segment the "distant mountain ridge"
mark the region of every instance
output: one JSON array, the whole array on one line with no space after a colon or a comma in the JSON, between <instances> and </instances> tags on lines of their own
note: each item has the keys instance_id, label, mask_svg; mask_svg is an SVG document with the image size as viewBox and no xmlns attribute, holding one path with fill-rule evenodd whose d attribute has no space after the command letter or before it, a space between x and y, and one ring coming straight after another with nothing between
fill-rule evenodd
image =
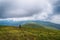
<instances>
[{"instance_id":1,"label":"distant mountain ridge","mask_svg":"<svg viewBox=\"0 0 60 40\"><path fill-rule=\"evenodd\" d=\"M6 21L0 21L0 25L5 25L14 26L18 26L24 24L33 22L39 24L51 27L55 28L60 29L60 24L56 24L49 22L37 20L33 20L32 22L32 20L24 21L11 21L13 20L9 21L5 20Z\"/></svg>"}]
</instances>

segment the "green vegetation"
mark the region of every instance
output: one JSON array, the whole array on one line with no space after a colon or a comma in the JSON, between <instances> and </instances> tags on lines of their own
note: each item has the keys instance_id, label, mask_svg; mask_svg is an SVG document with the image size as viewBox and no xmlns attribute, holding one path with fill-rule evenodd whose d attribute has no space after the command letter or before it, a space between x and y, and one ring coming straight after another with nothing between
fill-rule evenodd
<instances>
[{"instance_id":1,"label":"green vegetation","mask_svg":"<svg viewBox=\"0 0 60 40\"><path fill-rule=\"evenodd\" d=\"M34 24L36 25L32 24L24 24L26 25L22 25L22 27L18 28L20 27L7 26L3 26L1 27L0 25L0 40L60 40L60 30L50 29L45 28L41 26ZM34 27L35 27L35 28L34 29Z\"/></svg>"}]
</instances>

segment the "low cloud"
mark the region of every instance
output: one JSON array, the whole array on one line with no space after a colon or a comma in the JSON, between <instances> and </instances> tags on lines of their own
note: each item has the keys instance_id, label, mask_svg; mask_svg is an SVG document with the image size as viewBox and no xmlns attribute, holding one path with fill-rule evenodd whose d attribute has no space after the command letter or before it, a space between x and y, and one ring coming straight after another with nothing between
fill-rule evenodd
<instances>
[{"instance_id":1,"label":"low cloud","mask_svg":"<svg viewBox=\"0 0 60 40\"><path fill-rule=\"evenodd\" d=\"M57 24L60 24L60 15L53 15L49 21Z\"/></svg>"}]
</instances>

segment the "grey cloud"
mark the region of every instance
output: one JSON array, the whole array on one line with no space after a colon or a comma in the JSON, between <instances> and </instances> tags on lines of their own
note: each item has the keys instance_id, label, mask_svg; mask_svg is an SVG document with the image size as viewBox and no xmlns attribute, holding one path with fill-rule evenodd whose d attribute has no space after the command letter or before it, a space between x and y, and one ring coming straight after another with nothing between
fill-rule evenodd
<instances>
[{"instance_id":1,"label":"grey cloud","mask_svg":"<svg viewBox=\"0 0 60 40\"><path fill-rule=\"evenodd\" d=\"M54 3L53 9L54 7L53 12L56 14L60 14L60 0L57 0L56 3Z\"/></svg>"},{"instance_id":2,"label":"grey cloud","mask_svg":"<svg viewBox=\"0 0 60 40\"><path fill-rule=\"evenodd\" d=\"M53 10L52 11L52 15L49 15L47 19L50 20L54 19L52 17L55 15L60 15L60 0L50 0L52 5Z\"/></svg>"},{"instance_id":3,"label":"grey cloud","mask_svg":"<svg viewBox=\"0 0 60 40\"><path fill-rule=\"evenodd\" d=\"M29 16L33 16L34 15L40 14L45 12L46 14L51 13L50 9L51 10L51 7L49 6L49 3L48 0L19 0L19 1L18 0L6 0L1 2L1 4L0 4L0 18L16 18L16 17L29 17ZM48 17L49 18L50 16ZM49 15L51 15L49 14ZM31 2L32 1L32 2ZM45 11L46 11L46 12Z\"/></svg>"},{"instance_id":4,"label":"grey cloud","mask_svg":"<svg viewBox=\"0 0 60 40\"><path fill-rule=\"evenodd\" d=\"M7 0L3 2L2 2L0 6L0 18L6 18L19 17L24 17L31 16L41 11L41 8L37 7L33 2L33 6L32 4L28 5L30 4L23 4L25 3L19 4L18 3L11 1L7 1Z\"/></svg>"}]
</instances>

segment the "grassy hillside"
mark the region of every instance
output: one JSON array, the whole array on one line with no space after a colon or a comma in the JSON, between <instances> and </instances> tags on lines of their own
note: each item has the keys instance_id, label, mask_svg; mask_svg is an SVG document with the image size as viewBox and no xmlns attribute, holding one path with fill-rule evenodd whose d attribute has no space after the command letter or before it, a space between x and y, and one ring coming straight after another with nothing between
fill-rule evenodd
<instances>
[{"instance_id":1,"label":"grassy hillside","mask_svg":"<svg viewBox=\"0 0 60 40\"><path fill-rule=\"evenodd\" d=\"M60 30L56 30L50 29L45 28L38 25L31 24L27 25L29 24L25 25L21 25L23 26L21 28L10 26L3 26L1 27L0 25L0 40L60 40ZM36 26L37 26L38 27L39 26L41 28L32 28Z\"/></svg>"}]
</instances>

